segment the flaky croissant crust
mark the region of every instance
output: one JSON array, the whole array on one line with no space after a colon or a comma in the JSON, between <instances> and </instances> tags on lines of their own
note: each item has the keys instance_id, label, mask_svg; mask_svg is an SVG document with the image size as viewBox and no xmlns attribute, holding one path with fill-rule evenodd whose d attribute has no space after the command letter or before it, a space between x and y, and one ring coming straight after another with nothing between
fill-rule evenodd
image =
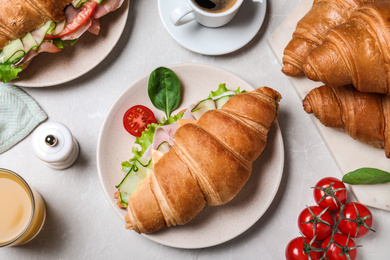
<instances>
[{"instance_id":1,"label":"flaky croissant crust","mask_svg":"<svg viewBox=\"0 0 390 260\"><path fill-rule=\"evenodd\" d=\"M282 72L289 76L296 76L303 75L303 66L309 53L323 42L326 35L330 29L348 20L352 13L365 4L373 3L380 0L315 0L312 7L304 17L298 22L291 41L289 42L284 51Z\"/></svg>"},{"instance_id":2,"label":"flaky croissant crust","mask_svg":"<svg viewBox=\"0 0 390 260\"><path fill-rule=\"evenodd\" d=\"M162 157L154 166L154 170L140 186L138 190L129 197L128 213L125 218L128 228L140 233L152 233L165 226L184 225L196 216L206 205L213 206L222 205L232 200L242 188L251 175L252 163L261 153L265 147L268 130L275 121L278 115L278 103L281 98L280 94L274 90L263 86L251 92L235 95L220 109L207 111L195 124L187 124L179 128L176 133L173 148Z\"/></svg>"},{"instance_id":3,"label":"flaky croissant crust","mask_svg":"<svg viewBox=\"0 0 390 260\"><path fill-rule=\"evenodd\" d=\"M357 91L354 87L350 85L336 88L326 85L314 89L307 94L303 101L304 110L308 113L313 113L316 118L318 118L323 125L344 130L349 135L353 138L378 148L385 148L386 157L390 158L390 97L384 95L373 93L365 93Z\"/></svg>"},{"instance_id":4,"label":"flaky croissant crust","mask_svg":"<svg viewBox=\"0 0 390 260\"><path fill-rule=\"evenodd\" d=\"M51 20L52 21L58 22L65 17L64 10L65 6L73 1L71 0L0 0L0 50L12 40L23 37L27 33L43 25L47 21Z\"/></svg>"},{"instance_id":5,"label":"flaky croissant crust","mask_svg":"<svg viewBox=\"0 0 390 260\"><path fill-rule=\"evenodd\" d=\"M345 85L351 84L360 91L378 93L390 95L390 72L389 68L390 64L390 19L390 1L381 1L376 3L366 5L361 8L352 14L350 20L342 24L331 29L325 39L323 44L312 51L308 56L304 68L306 76L311 79L317 81L321 81L325 84L337 87L341 87Z\"/></svg>"}]
</instances>

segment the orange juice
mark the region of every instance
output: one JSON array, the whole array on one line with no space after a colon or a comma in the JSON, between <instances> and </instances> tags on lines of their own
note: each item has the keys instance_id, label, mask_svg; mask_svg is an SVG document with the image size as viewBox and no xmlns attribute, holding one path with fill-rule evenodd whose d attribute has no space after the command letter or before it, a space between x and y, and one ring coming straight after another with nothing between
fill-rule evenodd
<instances>
[{"instance_id":1,"label":"orange juice","mask_svg":"<svg viewBox=\"0 0 390 260\"><path fill-rule=\"evenodd\" d=\"M43 226L46 214L45 205L43 200L39 193L30 187L20 176L13 172L5 169L0 168L0 247L20 245L26 243L36 236Z\"/></svg>"}]
</instances>

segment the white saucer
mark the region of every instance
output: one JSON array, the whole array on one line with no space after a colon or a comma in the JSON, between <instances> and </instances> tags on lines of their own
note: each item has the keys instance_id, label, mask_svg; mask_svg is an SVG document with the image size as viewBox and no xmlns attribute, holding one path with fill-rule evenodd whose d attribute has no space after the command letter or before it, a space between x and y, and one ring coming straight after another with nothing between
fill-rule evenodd
<instances>
[{"instance_id":1,"label":"white saucer","mask_svg":"<svg viewBox=\"0 0 390 260\"><path fill-rule=\"evenodd\" d=\"M172 37L182 46L194 52L207 55L221 55L233 52L241 48L251 41L258 32L261 27L265 17L267 2L260 3L249 0L245 0L236 16L234 18L230 23L222 27L216 28L207 28L193 21L181 26L174 26L169 19L169 13L183 2L183 0L172 0L168 1L164 0L158 0L159 13L165 27Z\"/></svg>"}]
</instances>

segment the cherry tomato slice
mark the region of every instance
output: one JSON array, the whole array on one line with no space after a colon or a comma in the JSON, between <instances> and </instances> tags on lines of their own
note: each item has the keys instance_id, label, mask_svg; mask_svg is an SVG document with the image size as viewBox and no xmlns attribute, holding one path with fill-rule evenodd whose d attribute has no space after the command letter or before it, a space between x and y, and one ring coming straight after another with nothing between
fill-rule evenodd
<instances>
[{"instance_id":1,"label":"cherry tomato slice","mask_svg":"<svg viewBox=\"0 0 390 260\"><path fill-rule=\"evenodd\" d=\"M348 219L342 219L338 225L338 229L344 234L348 236L349 235L352 237L360 237L368 233L370 227L371 230L373 220L371 211L364 205L356 202L348 203L344 206L343 216ZM337 215L338 220L340 216L340 210Z\"/></svg>"},{"instance_id":2,"label":"cherry tomato slice","mask_svg":"<svg viewBox=\"0 0 390 260\"><path fill-rule=\"evenodd\" d=\"M345 204L347 197L347 192L346 187L343 182L336 178L332 177L325 177L319 181L315 186L313 191L313 195L316 202L320 207L324 208L328 208L329 211L337 211L340 207L340 203ZM334 198L331 196L332 192L337 199Z\"/></svg>"},{"instance_id":3,"label":"cherry tomato slice","mask_svg":"<svg viewBox=\"0 0 390 260\"><path fill-rule=\"evenodd\" d=\"M143 131L147 128L148 125L152 123L156 123L156 120L154 115L152 111L148 108L144 106L140 105L137 105L132 107L126 111L123 117L123 123L124 127L130 134L134 136L139 137L141 136Z\"/></svg>"},{"instance_id":4,"label":"cherry tomato slice","mask_svg":"<svg viewBox=\"0 0 390 260\"><path fill-rule=\"evenodd\" d=\"M49 35L49 34L45 36L45 39L49 39L60 38L64 36L68 35L75 31L79 28L89 19L93 12L97 4L97 3L93 1L89 1L85 3L84 3L80 9L80 11L76 17L68 24L66 25L64 29L60 34L55 36Z\"/></svg>"},{"instance_id":5,"label":"cherry tomato slice","mask_svg":"<svg viewBox=\"0 0 390 260\"><path fill-rule=\"evenodd\" d=\"M310 239L302 237L296 237L290 241L286 247L285 252L285 254L286 260L305 260L309 259L308 254L310 255L310 259L313 260L317 260L321 258L322 253L320 252L311 251L310 252L309 247L314 248L319 248L319 246L315 243L310 244Z\"/></svg>"},{"instance_id":6,"label":"cherry tomato slice","mask_svg":"<svg viewBox=\"0 0 390 260\"><path fill-rule=\"evenodd\" d=\"M334 223L332 215L326 210L318 206L310 206L303 210L300 214L298 218L298 227L304 236L311 239L316 236L315 240L322 240L329 236L332 231L332 227Z\"/></svg>"},{"instance_id":7,"label":"cherry tomato slice","mask_svg":"<svg viewBox=\"0 0 390 260\"><path fill-rule=\"evenodd\" d=\"M326 259L331 260L346 260L348 259L347 254L348 254L350 258L349 259L353 260L355 259L357 254L357 248L351 249L356 246L355 242L349 237L343 234L337 233L335 234L334 235L333 240L342 247L343 248L341 248L334 243L330 245L326 255ZM326 248L328 245L330 241L331 237L330 236L324 240L321 246L322 248Z\"/></svg>"}]
</instances>

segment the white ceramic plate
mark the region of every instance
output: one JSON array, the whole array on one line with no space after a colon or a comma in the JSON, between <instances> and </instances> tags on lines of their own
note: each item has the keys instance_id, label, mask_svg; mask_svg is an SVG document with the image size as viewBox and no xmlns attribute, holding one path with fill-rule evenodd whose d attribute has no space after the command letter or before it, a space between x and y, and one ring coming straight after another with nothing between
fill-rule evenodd
<instances>
[{"instance_id":1,"label":"white ceramic plate","mask_svg":"<svg viewBox=\"0 0 390 260\"><path fill-rule=\"evenodd\" d=\"M183 3L183 0L158 0L158 6L161 19L166 29L173 38L182 46L194 52L207 55L221 55L233 52L243 47L253 39L261 27L265 16L267 4L266 0L262 3L245 0L237 14L229 24L219 28L209 28L202 26L195 21L193 21L181 26L174 26L169 19L170 12Z\"/></svg>"},{"instance_id":2,"label":"white ceramic plate","mask_svg":"<svg viewBox=\"0 0 390 260\"><path fill-rule=\"evenodd\" d=\"M264 213L270 205L276 194L281 180L284 161L284 149L279 124L275 123L269 134L267 146L260 158L255 161L251 178L234 200L224 206L216 207L207 207L187 225L167 228L153 234L145 235L149 239L162 244L179 248L202 248L220 244L237 236L253 225ZM97 161L99 176L105 193L109 201L115 210L123 219L127 211L119 209L114 198L115 187L123 177L121 170L121 162L132 158L131 147L135 139L124 130L122 123L122 117L126 110L132 106L139 104L147 106L155 112L157 120L162 120L163 113L154 108L149 99L147 92L147 87L149 75L145 75L127 88L114 103L109 111L101 129L97 152ZM169 67L178 75L182 85L182 101L177 111L185 108L190 104L207 97L211 90L217 90L219 83L226 83L228 88L235 90L238 86L242 89L249 90L253 89L248 83L234 74L218 68L207 65L191 64L182 64ZM130 232L124 228L123 232Z\"/></svg>"},{"instance_id":3,"label":"white ceramic plate","mask_svg":"<svg viewBox=\"0 0 390 260\"><path fill-rule=\"evenodd\" d=\"M337 164L340 169L342 174L364 167L372 167L381 169L386 171L390 171L390 161L385 156L384 150L375 148L352 139L345 132L335 129L326 127L321 124L319 120L312 115L310 115L313 121L323 138ZM273 33L268 40L270 46L278 60L282 65L283 50L290 40L297 23L307 12L312 6L313 0L304 0ZM390 211L390 183L376 185L356 185L350 186L357 200L362 203L370 206ZM319 82L314 82L304 77L290 77L290 81L301 99L305 97L308 92L314 88L323 84Z\"/></svg>"},{"instance_id":4,"label":"white ceramic plate","mask_svg":"<svg viewBox=\"0 0 390 260\"><path fill-rule=\"evenodd\" d=\"M23 87L45 87L52 86L68 82L77 78L87 73L100 63L111 51L118 41L125 27L129 10L129 1L124 1L123 5L117 10L108 14L100 19L101 23L101 31L97 36L87 32L78 40L74 46L68 46L58 53L53 54L47 53L42 53L33 59L28 68L19 74L19 78L9 82L12 84Z\"/></svg>"}]
</instances>

